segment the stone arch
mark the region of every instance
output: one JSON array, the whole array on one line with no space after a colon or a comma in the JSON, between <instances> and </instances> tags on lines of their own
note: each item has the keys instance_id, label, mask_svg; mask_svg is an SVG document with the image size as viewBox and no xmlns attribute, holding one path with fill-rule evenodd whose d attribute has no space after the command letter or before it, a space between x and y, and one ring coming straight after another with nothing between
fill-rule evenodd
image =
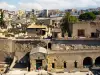
<instances>
[{"instance_id":1,"label":"stone arch","mask_svg":"<svg viewBox=\"0 0 100 75\"><path fill-rule=\"evenodd\" d=\"M96 58L95 61L95 66L100 66L100 56Z\"/></svg>"},{"instance_id":2,"label":"stone arch","mask_svg":"<svg viewBox=\"0 0 100 75\"><path fill-rule=\"evenodd\" d=\"M16 62L13 67L16 68L27 68L29 72L30 70L30 52L15 52L15 57L17 58Z\"/></svg>"},{"instance_id":3,"label":"stone arch","mask_svg":"<svg viewBox=\"0 0 100 75\"><path fill-rule=\"evenodd\" d=\"M66 61L62 62L64 63L64 68L67 68L67 62Z\"/></svg>"},{"instance_id":4,"label":"stone arch","mask_svg":"<svg viewBox=\"0 0 100 75\"><path fill-rule=\"evenodd\" d=\"M83 63L83 67L89 68L92 67L93 63L93 61L91 57L86 57L85 59L84 57Z\"/></svg>"}]
</instances>

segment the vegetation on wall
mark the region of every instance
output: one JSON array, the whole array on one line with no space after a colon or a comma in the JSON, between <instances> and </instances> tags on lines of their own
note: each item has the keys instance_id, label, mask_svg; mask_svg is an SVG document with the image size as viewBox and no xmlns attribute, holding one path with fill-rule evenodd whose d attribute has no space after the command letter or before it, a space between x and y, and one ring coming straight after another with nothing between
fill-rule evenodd
<instances>
[{"instance_id":1,"label":"vegetation on wall","mask_svg":"<svg viewBox=\"0 0 100 75\"><path fill-rule=\"evenodd\" d=\"M30 18L32 22L36 22L37 20L36 15L33 14L32 13Z\"/></svg>"}]
</instances>

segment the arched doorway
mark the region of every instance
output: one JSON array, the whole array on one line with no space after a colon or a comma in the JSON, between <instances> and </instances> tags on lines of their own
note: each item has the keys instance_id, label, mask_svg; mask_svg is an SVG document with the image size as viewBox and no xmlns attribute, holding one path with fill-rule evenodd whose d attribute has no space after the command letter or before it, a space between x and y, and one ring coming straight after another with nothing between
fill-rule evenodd
<instances>
[{"instance_id":1,"label":"arched doorway","mask_svg":"<svg viewBox=\"0 0 100 75\"><path fill-rule=\"evenodd\" d=\"M74 67L77 68L77 66L78 62L76 60L74 63Z\"/></svg>"},{"instance_id":2,"label":"arched doorway","mask_svg":"<svg viewBox=\"0 0 100 75\"><path fill-rule=\"evenodd\" d=\"M48 43L48 49L51 49L52 44L50 43Z\"/></svg>"},{"instance_id":3,"label":"arched doorway","mask_svg":"<svg viewBox=\"0 0 100 75\"><path fill-rule=\"evenodd\" d=\"M97 57L95 60L95 66L99 66L100 68L100 57Z\"/></svg>"},{"instance_id":4,"label":"arched doorway","mask_svg":"<svg viewBox=\"0 0 100 75\"><path fill-rule=\"evenodd\" d=\"M92 67L93 62L92 64L92 58L88 57L86 57L85 59L84 57L83 63L83 67L88 68Z\"/></svg>"},{"instance_id":5,"label":"arched doorway","mask_svg":"<svg viewBox=\"0 0 100 75\"><path fill-rule=\"evenodd\" d=\"M32 61L31 64L32 64L34 60L35 64L36 65L31 65L31 69L35 69L33 68L38 69L42 68L46 70L47 70L47 58L46 60L47 54L47 49L43 47L35 47L37 48L33 48L30 53L30 60Z\"/></svg>"}]
</instances>

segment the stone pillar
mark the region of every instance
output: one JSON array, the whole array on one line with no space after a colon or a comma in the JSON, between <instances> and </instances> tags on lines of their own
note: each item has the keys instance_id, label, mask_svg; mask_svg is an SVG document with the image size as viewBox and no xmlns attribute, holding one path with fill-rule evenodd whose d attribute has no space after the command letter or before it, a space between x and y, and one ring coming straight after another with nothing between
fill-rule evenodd
<instances>
[{"instance_id":1,"label":"stone pillar","mask_svg":"<svg viewBox=\"0 0 100 75\"><path fill-rule=\"evenodd\" d=\"M9 51L10 52L15 52L12 50L16 50L14 48L14 44L15 44L12 40L8 40L9 44L8 43Z\"/></svg>"},{"instance_id":2,"label":"stone pillar","mask_svg":"<svg viewBox=\"0 0 100 75\"><path fill-rule=\"evenodd\" d=\"M93 63L92 61L93 64L93 67L95 67L95 59L93 59Z\"/></svg>"},{"instance_id":3,"label":"stone pillar","mask_svg":"<svg viewBox=\"0 0 100 75\"><path fill-rule=\"evenodd\" d=\"M83 60L78 60L78 68L83 68Z\"/></svg>"},{"instance_id":4,"label":"stone pillar","mask_svg":"<svg viewBox=\"0 0 100 75\"><path fill-rule=\"evenodd\" d=\"M67 66L68 70L75 68L74 67L74 61L70 60L68 61L67 62Z\"/></svg>"},{"instance_id":5,"label":"stone pillar","mask_svg":"<svg viewBox=\"0 0 100 75\"><path fill-rule=\"evenodd\" d=\"M57 37L60 38L62 38L62 33L58 33Z\"/></svg>"},{"instance_id":6,"label":"stone pillar","mask_svg":"<svg viewBox=\"0 0 100 75\"><path fill-rule=\"evenodd\" d=\"M30 60L31 71L32 70L36 70L36 61L34 60Z\"/></svg>"},{"instance_id":7,"label":"stone pillar","mask_svg":"<svg viewBox=\"0 0 100 75\"><path fill-rule=\"evenodd\" d=\"M47 60L48 58L48 69L49 71L52 70L52 63L56 63L54 62L54 58L51 57L53 56L48 55ZM56 68L56 65L55 66Z\"/></svg>"},{"instance_id":8,"label":"stone pillar","mask_svg":"<svg viewBox=\"0 0 100 75\"><path fill-rule=\"evenodd\" d=\"M42 63L43 70L44 69L46 69L47 63L46 59L42 60L43 65Z\"/></svg>"}]
</instances>

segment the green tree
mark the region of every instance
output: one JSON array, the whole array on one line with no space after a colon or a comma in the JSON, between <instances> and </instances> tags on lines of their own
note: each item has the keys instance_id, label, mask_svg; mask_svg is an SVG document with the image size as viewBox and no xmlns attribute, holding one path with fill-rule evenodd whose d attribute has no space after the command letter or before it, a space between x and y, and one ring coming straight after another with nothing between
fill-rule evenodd
<instances>
[{"instance_id":1,"label":"green tree","mask_svg":"<svg viewBox=\"0 0 100 75\"><path fill-rule=\"evenodd\" d=\"M0 10L1 14L0 15L0 22L4 21L3 20L3 12L4 11Z\"/></svg>"},{"instance_id":2,"label":"green tree","mask_svg":"<svg viewBox=\"0 0 100 75\"><path fill-rule=\"evenodd\" d=\"M3 18L4 18L4 13L1 9L0 12L1 12L0 17L0 27L3 28L7 28L7 27Z\"/></svg>"},{"instance_id":3,"label":"green tree","mask_svg":"<svg viewBox=\"0 0 100 75\"><path fill-rule=\"evenodd\" d=\"M79 17L80 20L87 20L87 21L91 20L95 20L96 19L96 15L91 12L86 12L88 13L81 14Z\"/></svg>"},{"instance_id":4,"label":"green tree","mask_svg":"<svg viewBox=\"0 0 100 75\"><path fill-rule=\"evenodd\" d=\"M3 11L1 9L0 13L1 11L0 18L0 25L2 28L4 23L3 18Z\"/></svg>"},{"instance_id":5,"label":"green tree","mask_svg":"<svg viewBox=\"0 0 100 75\"><path fill-rule=\"evenodd\" d=\"M62 20L61 25L62 32L63 34L68 33L68 36L71 37L72 35L72 25L78 21L79 20L75 17L73 15L72 17L70 13L66 13Z\"/></svg>"},{"instance_id":6,"label":"green tree","mask_svg":"<svg viewBox=\"0 0 100 75\"><path fill-rule=\"evenodd\" d=\"M26 24L22 24L21 29L21 33L24 33L25 34L27 30L28 25Z\"/></svg>"},{"instance_id":7,"label":"green tree","mask_svg":"<svg viewBox=\"0 0 100 75\"><path fill-rule=\"evenodd\" d=\"M93 11L92 13L96 15L100 15L100 11Z\"/></svg>"},{"instance_id":8,"label":"green tree","mask_svg":"<svg viewBox=\"0 0 100 75\"><path fill-rule=\"evenodd\" d=\"M32 22L36 22L37 20L36 15L32 14L31 15L30 20L31 18Z\"/></svg>"}]
</instances>

